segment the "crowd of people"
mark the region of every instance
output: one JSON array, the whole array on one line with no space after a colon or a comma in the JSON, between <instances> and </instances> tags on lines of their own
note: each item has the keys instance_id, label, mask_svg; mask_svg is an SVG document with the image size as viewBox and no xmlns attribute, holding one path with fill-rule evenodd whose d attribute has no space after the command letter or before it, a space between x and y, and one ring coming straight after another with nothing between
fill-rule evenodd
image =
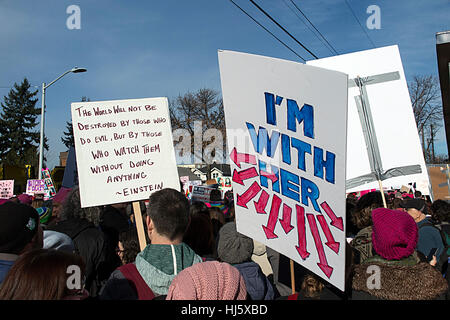
<instances>
[{"instance_id":1,"label":"crowd of people","mask_svg":"<svg viewBox=\"0 0 450 320\"><path fill-rule=\"evenodd\" d=\"M400 192L383 195L378 191L368 193L358 198L355 194L348 195L346 218L346 289L343 293L300 265L295 263L296 292L292 293L287 257L237 231L232 193L223 196L220 190L211 191L210 202L190 201L181 191L168 188L151 193L147 204L141 203L147 246L141 251L131 204L124 203L98 207L81 208L79 187L70 189L62 188L51 201L24 195L3 201L0 205L0 299L5 300L266 300L364 300L369 299L392 300L436 300L449 298L449 274L447 270L449 258L450 204L444 200L428 201L418 193L411 197L402 196ZM381 273L381 278L373 278L377 270Z\"/></svg>"}]
</instances>

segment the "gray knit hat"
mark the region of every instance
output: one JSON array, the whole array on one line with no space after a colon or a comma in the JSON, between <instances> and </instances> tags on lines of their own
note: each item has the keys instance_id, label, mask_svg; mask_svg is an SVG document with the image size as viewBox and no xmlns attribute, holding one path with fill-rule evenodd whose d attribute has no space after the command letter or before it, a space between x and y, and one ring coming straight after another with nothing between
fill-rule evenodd
<instances>
[{"instance_id":1,"label":"gray knit hat","mask_svg":"<svg viewBox=\"0 0 450 320\"><path fill-rule=\"evenodd\" d=\"M217 251L218 257L221 261L226 262L230 264L238 264L250 261L253 251L254 247L253 240L250 238L237 232L236 226L236 222L229 222L222 227L219 232L218 246Z\"/></svg>"}]
</instances>

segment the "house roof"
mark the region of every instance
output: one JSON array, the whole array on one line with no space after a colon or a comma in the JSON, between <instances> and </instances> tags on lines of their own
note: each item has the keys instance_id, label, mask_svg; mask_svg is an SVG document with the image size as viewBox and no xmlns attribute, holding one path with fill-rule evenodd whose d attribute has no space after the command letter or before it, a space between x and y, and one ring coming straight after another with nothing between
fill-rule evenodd
<instances>
[{"instance_id":1,"label":"house roof","mask_svg":"<svg viewBox=\"0 0 450 320\"><path fill-rule=\"evenodd\" d=\"M190 181L197 180L199 180L199 177L192 172L190 168L182 167L177 167L179 176L180 177L184 176L188 176Z\"/></svg>"},{"instance_id":2,"label":"house roof","mask_svg":"<svg viewBox=\"0 0 450 320\"><path fill-rule=\"evenodd\" d=\"M226 164L212 164L210 168L211 172L213 169L217 169L221 171L223 176L231 176L231 170L230 165ZM198 169L202 172L202 173L207 174L208 166L204 166L204 167Z\"/></svg>"}]
</instances>

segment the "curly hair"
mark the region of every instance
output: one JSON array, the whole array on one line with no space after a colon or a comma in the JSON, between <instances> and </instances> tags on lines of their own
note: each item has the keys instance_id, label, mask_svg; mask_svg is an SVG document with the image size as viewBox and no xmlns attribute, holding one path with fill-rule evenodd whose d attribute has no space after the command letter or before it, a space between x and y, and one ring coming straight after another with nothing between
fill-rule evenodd
<instances>
[{"instance_id":1,"label":"curly hair","mask_svg":"<svg viewBox=\"0 0 450 320\"><path fill-rule=\"evenodd\" d=\"M435 201L434 201L432 205L431 206L432 215L432 219L437 222L450 222L450 204L443 200L439 200L439 199Z\"/></svg>"},{"instance_id":2,"label":"curly hair","mask_svg":"<svg viewBox=\"0 0 450 320\"><path fill-rule=\"evenodd\" d=\"M91 222L96 226L100 225L99 224L102 210L101 207L93 207L81 208L80 196L79 187L75 186L70 192L67 196L62 206L60 216L61 221L67 220L75 218L81 219L85 219Z\"/></svg>"},{"instance_id":3,"label":"curly hair","mask_svg":"<svg viewBox=\"0 0 450 320\"><path fill-rule=\"evenodd\" d=\"M122 257L124 264L131 263L135 261L137 255L140 251L139 241L137 231L135 227L131 227L126 230L119 233L119 240L122 244L123 248L123 257Z\"/></svg>"},{"instance_id":4,"label":"curly hair","mask_svg":"<svg viewBox=\"0 0 450 320\"><path fill-rule=\"evenodd\" d=\"M370 192L364 195L357 201L351 220L359 229L363 229L367 227L372 225L372 220L371 216L372 210L384 206L381 193L378 191L373 191L375 192Z\"/></svg>"}]
</instances>

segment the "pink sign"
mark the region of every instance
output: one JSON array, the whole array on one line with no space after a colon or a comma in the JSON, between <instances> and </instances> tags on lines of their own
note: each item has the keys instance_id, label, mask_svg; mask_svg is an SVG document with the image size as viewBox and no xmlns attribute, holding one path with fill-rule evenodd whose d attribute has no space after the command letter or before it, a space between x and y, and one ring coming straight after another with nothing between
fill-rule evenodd
<instances>
[{"instance_id":1,"label":"pink sign","mask_svg":"<svg viewBox=\"0 0 450 320\"><path fill-rule=\"evenodd\" d=\"M0 180L0 199L8 199L12 197L13 196L14 184L14 180Z\"/></svg>"}]
</instances>

